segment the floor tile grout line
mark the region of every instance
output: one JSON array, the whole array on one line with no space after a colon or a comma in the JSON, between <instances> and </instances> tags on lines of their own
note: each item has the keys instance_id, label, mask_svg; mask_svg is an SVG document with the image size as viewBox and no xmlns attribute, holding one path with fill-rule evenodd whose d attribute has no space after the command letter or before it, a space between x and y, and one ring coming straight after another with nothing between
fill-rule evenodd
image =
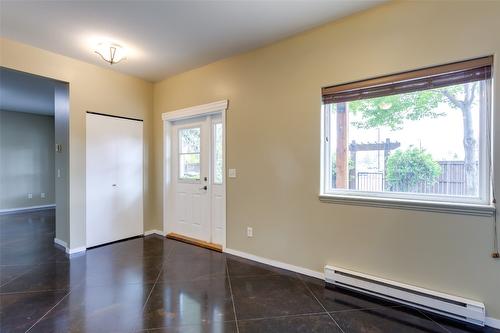
<instances>
[{"instance_id":1,"label":"floor tile grout line","mask_svg":"<svg viewBox=\"0 0 500 333\"><path fill-rule=\"evenodd\" d=\"M356 308L346 309L337 310L327 311L330 313L344 313L360 311L370 311L382 309L391 309L404 308L407 306L401 305L397 305L385 306L379 305L381 306L365 307Z\"/></svg>"},{"instance_id":2,"label":"floor tile grout line","mask_svg":"<svg viewBox=\"0 0 500 333\"><path fill-rule=\"evenodd\" d=\"M0 292L0 296L18 295L23 294L43 293L52 292L64 292L72 290L71 286L67 288L55 289L31 290L20 291L6 292Z\"/></svg>"},{"instance_id":3,"label":"floor tile grout line","mask_svg":"<svg viewBox=\"0 0 500 333\"><path fill-rule=\"evenodd\" d=\"M0 285L0 289L1 288L12 282L21 277L25 275L35 269L35 267L30 267L32 268L27 268L27 270L26 271L11 279L7 281ZM3 293L1 292L0 292L1 295Z\"/></svg>"},{"instance_id":4,"label":"floor tile grout line","mask_svg":"<svg viewBox=\"0 0 500 333\"><path fill-rule=\"evenodd\" d=\"M33 263L29 263L11 264L0 264L0 268L16 267L19 266L38 266L44 264L51 264L55 262L51 261L49 262L45 262Z\"/></svg>"},{"instance_id":5,"label":"floor tile grout line","mask_svg":"<svg viewBox=\"0 0 500 333\"><path fill-rule=\"evenodd\" d=\"M279 274L280 273L269 274L265 273L267 274L256 274L238 275L233 275L232 278L235 279L250 279L264 277L271 277L284 276Z\"/></svg>"},{"instance_id":6,"label":"floor tile grout line","mask_svg":"<svg viewBox=\"0 0 500 333\"><path fill-rule=\"evenodd\" d=\"M169 257L172 252L175 245L172 245L167 254L162 262L160 269L153 285L143 306L143 313L149 300L152 294L154 289L157 284L160 277L164 269L165 262Z\"/></svg>"},{"instance_id":7,"label":"floor tile grout line","mask_svg":"<svg viewBox=\"0 0 500 333\"><path fill-rule=\"evenodd\" d=\"M300 314L282 315L277 316L261 317L242 319L238 320L241 322L252 321L258 321L272 319L294 318L297 317L304 317L320 315L326 315L329 313L326 311L322 311L324 312L320 312L304 313Z\"/></svg>"},{"instance_id":8,"label":"floor tile grout line","mask_svg":"<svg viewBox=\"0 0 500 333\"><path fill-rule=\"evenodd\" d=\"M67 294L65 295L52 307L41 317L29 328L28 329L25 333L29 332L32 328L36 326L39 322L41 322L44 317L46 316L55 308L68 296L71 294L72 290L69 290Z\"/></svg>"},{"instance_id":9,"label":"floor tile grout line","mask_svg":"<svg viewBox=\"0 0 500 333\"><path fill-rule=\"evenodd\" d=\"M191 324L184 324L178 325L153 327L154 328L145 329L138 331L137 332L145 333L146 332L159 330L163 330L172 328L176 328L201 327L207 323L195 323ZM223 324L237 322L234 320L229 320L225 321L214 321L210 323L219 323ZM136 332L135 330L134 333L136 333Z\"/></svg>"},{"instance_id":10,"label":"floor tile grout line","mask_svg":"<svg viewBox=\"0 0 500 333\"><path fill-rule=\"evenodd\" d=\"M239 333L239 326L236 312L235 305L234 297L232 289L231 279L227 263L227 259L226 257L225 263L226 271L228 279L230 292L232 305L233 307L233 311L235 319L236 329L237 333Z\"/></svg>"},{"instance_id":11,"label":"floor tile grout line","mask_svg":"<svg viewBox=\"0 0 500 333\"><path fill-rule=\"evenodd\" d=\"M163 262L162 264L159 271L157 276L149 293L144 303L144 304L142 309L143 313L149 300L157 283L160 276L163 271L163 264L164 266Z\"/></svg>"},{"instance_id":12,"label":"floor tile grout line","mask_svg":"<svg viewBox=\"0 0 500 333\"><path fill-rule=\"evenodd\" d=\"M142 310L143 315L144 313L144 312L151 296L154 290L163 271L164 270L165 260L169 257L173 250L174 246L175 245L172 245L164 259L163 258L162 263L160 269L151 289L145 301ZM131 330L131 332L134 332L138 330L134 328L134 329ZM147 332L150 329L146 329Z\"/></svg>"},{"instance_id":13,"label":"floor tile grout line","mask_svg":"<svg viewBox=\"0 0 500 333\"><path fill-rule=\"evenodd\" d=\"M450 331L444 327L439 323L429 316L423 311L419 309L415 308L416 311L420 313L428 319L437 325L441 328L446 332L450 333Z\"/></svg>"},{"instance_id":14,"label":"floor tile grout line","mask_svg":"<svg viewBox=\"0 0 500 333\"><path fill-rule=\"evenodd\" d=\"M305 281L301 278L299 274L296 273L298 279L302 282L305 287L310 293L318 303L327 313L330 318L340 330L341 332L345 333L344 331L333 317L327 310L324 305L323 305L312 291Z\"/></svg>"}]
</instances>

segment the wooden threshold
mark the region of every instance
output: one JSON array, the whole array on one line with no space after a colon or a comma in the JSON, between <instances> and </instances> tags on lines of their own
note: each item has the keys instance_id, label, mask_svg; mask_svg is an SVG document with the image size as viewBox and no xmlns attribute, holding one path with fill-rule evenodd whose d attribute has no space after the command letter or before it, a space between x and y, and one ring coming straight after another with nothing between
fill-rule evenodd
<instances>
[{"instance_id":1,"label":"wooden threshold","mask_svg":"<svg viewBox=\"0 0 500 333\"><path fill-rule=\"evenodd\" d=\"M222 246L218 244L211 243L196 239L178 234L174 233L170 233L166 235L167 238L179 241L193 245L219 252L222 252Z\"/></svg>"}]
</instances>

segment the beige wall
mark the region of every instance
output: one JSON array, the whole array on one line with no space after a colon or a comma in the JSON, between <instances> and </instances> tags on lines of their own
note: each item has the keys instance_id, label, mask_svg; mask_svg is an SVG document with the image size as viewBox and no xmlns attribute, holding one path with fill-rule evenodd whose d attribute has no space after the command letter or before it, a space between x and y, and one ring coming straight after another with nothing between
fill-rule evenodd
<instances>
[{"instance_id":1,"label":"beige wall","mask_svg":"<svg viewBox=\"0 0 500 333\"><path fill-rule=\"evenodd\" d=\"M152 212L150 189L153 183L150 176L153 170L152 145L152 84L143 80L139 79L36 48L5 39L0 39L0 66L6 67L67 82L69 82L70 96L70 122L69 126L70 138L70 218L69 243L71 248L85 246L85 114L87 110L98 112L144 119L145 147L145 180L144 217L145 229L151 229L153 225L150 212Z\"/></svg>"},{"instance_id":2,"label":"beige wall","mask_svg":"<svg viewBox=\"0 0 500 333\"><path fill-rule=\"evenodd\" d=\"M238 179L228 179L227 247L319 271L328 263L486 302L489 316L500 318L500 261L490 258L492 243L492 220L488 218L320 203L318 199L320 173L320 87L492 54L500 53L500 2L409 1L392 3L330 24L264 48L202 67L165 80L154 86L155 196L154 226L161 228L162 204L162 130L161 113L185 107L229 98L227 121L227 167L237 169ZM495 141L495 161L500 161L500 136ZM254 226L254 238L246 238L245 226ZM495 86L496 105L500 104L500 85ZM500 121L496 118L495 126L500 128ZM500 78L497 69L495 76L497 82Z\"/></svg>"},{"instance_id":3,"label":"beige wall","mask_svg":"<svg viewBox=\"0 0 500 333\"><path fill-rule=\"evenodd\" d=\"M55 203L54 168L54 117L27 113L4 111L0 111L0 210L53 204ZM28 199L28 193L32 193L32 198ZM45 193L45 198L41 198L41 193Z\"/></svg>"}]
</instances>

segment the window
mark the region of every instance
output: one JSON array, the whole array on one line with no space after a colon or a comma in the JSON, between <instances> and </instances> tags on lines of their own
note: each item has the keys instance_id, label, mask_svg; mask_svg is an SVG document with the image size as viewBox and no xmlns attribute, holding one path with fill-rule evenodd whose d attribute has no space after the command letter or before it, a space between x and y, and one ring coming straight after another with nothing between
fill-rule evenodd
<instances>
[{"instance_id":1,"label":"window","mask_svg":"<svg viewBox=\"0 0 500 333\"><path fill-rule=\"evenodd\" d=\"M405 199L413 201L449 202L463 204L490 204L490 146L491 70L492 56L473 60L440 66L322 89L323 105L323 171L322 194L328 196L355 197L387 199Z\"/></svg>"},{"instance_id":2,"label":"window","mask_svg":"<svg viewBox=\"0 0 500 333\"><path fill-rule=\"evenodd\" d=\"M178 133L179 139L179 179L184 180L200 180L200 134L201 130L200 127L194 127L192 128L186 128L180 129Z\"/></svg>"},{"instance_id":3,"label":"window","mask_svg":"<svg viewBox=\"0 0 500 333\"><path fill-rule=\"evenodd\" d=\"M214 154L213 158L214 162L213 173L214 184L223 184L223 138L222 123L217 122L213 124L214 142Z\"/></svg>"}]
</instances>

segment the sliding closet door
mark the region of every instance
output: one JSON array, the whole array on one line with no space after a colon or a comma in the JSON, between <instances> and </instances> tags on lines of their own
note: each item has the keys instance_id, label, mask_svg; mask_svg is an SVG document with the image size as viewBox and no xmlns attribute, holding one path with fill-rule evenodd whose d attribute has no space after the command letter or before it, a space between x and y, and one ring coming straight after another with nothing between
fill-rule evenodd
<instances>
[{"instance_id":1,"label":"sliding closet door","mask_svg":"<svg viewBox=\"0 0 500 333\"><path fill-rule=\"evenodd\" d=\"M142 234L143 230L143 125L142 121L131 120L88 113L86 127L86 222L87 247L98 245Z\"/></svg>"}]
</instances>

